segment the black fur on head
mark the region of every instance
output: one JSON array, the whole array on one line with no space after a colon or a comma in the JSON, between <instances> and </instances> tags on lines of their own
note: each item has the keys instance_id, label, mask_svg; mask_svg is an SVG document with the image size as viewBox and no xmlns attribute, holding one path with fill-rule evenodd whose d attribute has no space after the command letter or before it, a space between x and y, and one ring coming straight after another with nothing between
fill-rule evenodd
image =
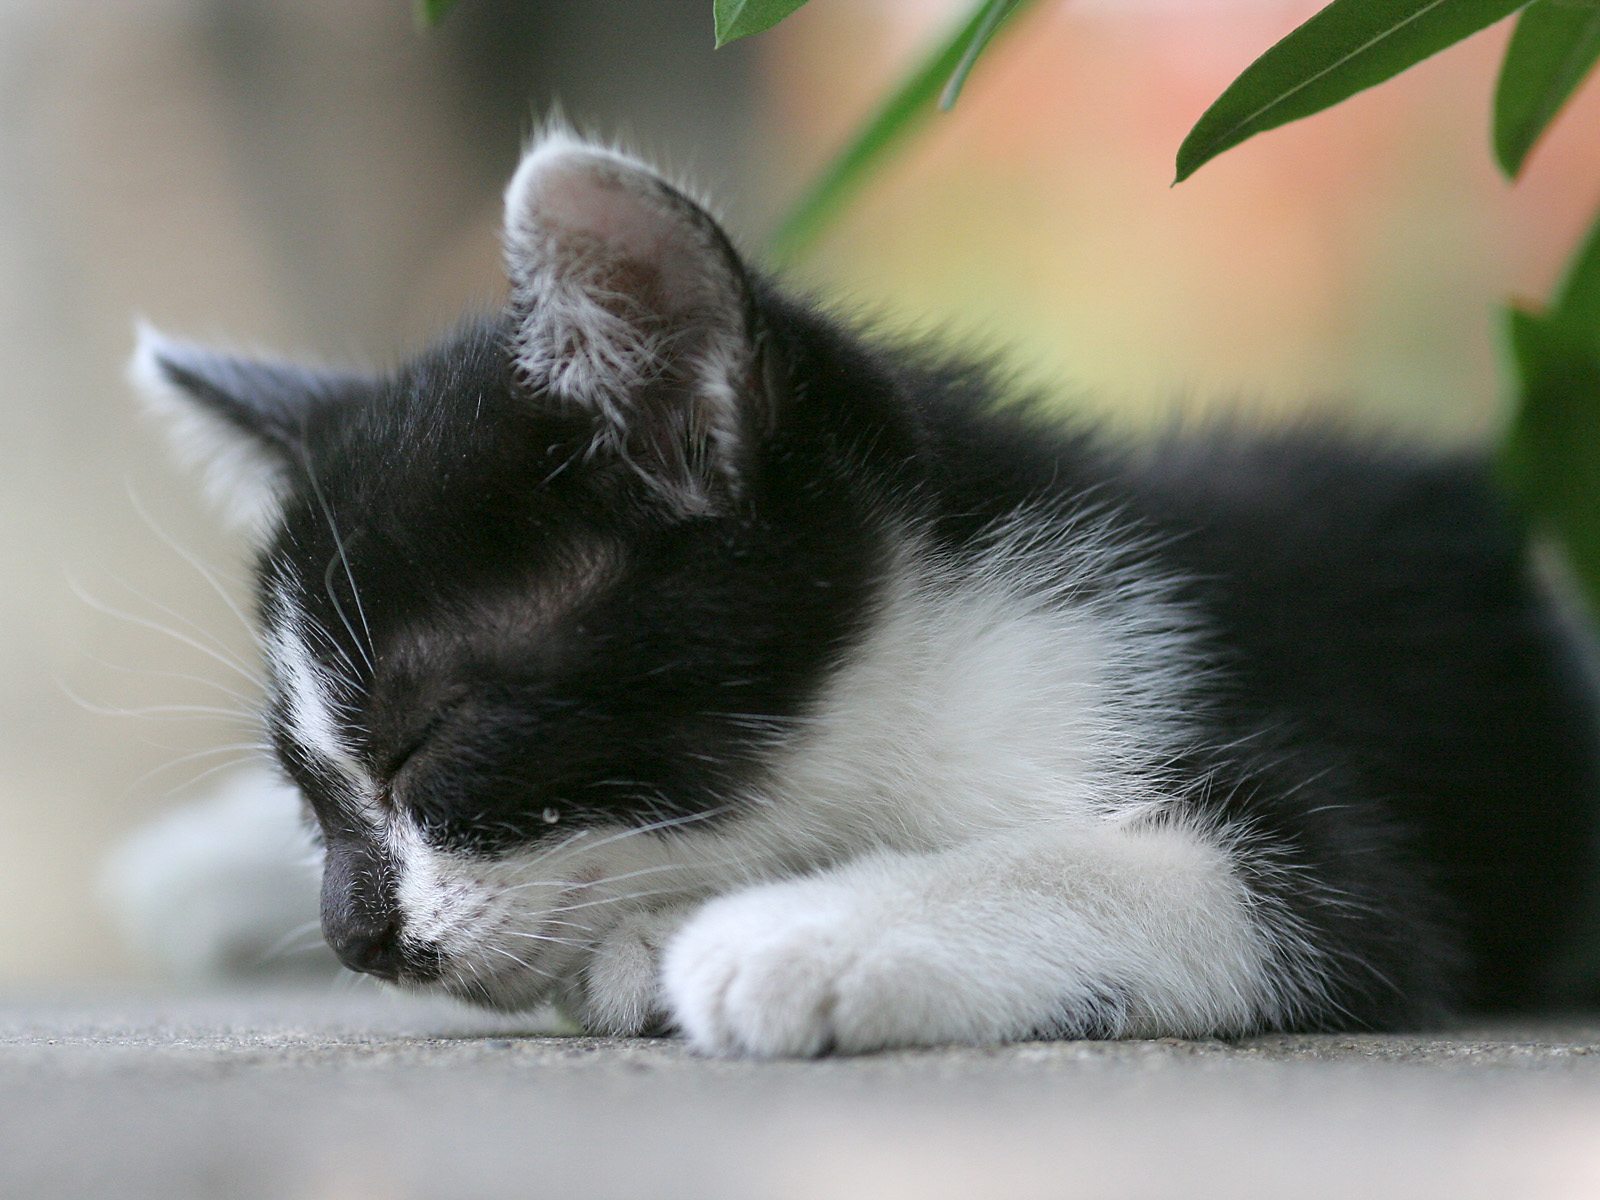
<instances>
[{"instance_id":1,"label":"black fur on head","mask_svg":"<svg viewBox=\"0 0 1600 1200\"><path fill-rule=\"evenodd\" d=\"M385 802L414 807L436 836L454 846L491 852L547 834L552 825L626 807L664 815L728 791L755 746L780 735L830 651L849 635L853 596L872 576L872 538L851 506L850 482L809 454L800 428L778 439L785 345L757 301L758 288L711 217L657 176L623 156L557 136L527 154L507 193L506 254L513 295L506 310L472 320L418 358L387 374L318 373L145 336L140 369L253 460L234 482L271 502L270 526L260 561L260 611L275 681L271 727L283 763L329 824L349 798L351 770L366 773ZM326 721L297 720L296 670L307 666L324 691ZM313 661L284 661L295 636ZM335 725L338 750L309 743ZM777 475L806 476L800 497Z\"/></svg>"},{"instance_id":2,"label":"black fur on head","mask_svg":"<svg viewBox=\"0 0 1600 1200\"><path fill-rule=\"evenodd\" d=\"M331 935L366 911L383 892L381 844L391 814L403 814L437 850L491 860L594 824L639 824L704 812L738 793L764 751L783 739L856 624L880 564L878 526L835 450L838 437L878 405L870 372L836 394L816 388L801 403L785 386L795 362L819 352L800 312L768 299L707 213L645 168L621 155L556 136L527 154L507 193L506 255L512 288L507 308L469 321L416 359L382 375L313 371L214 352L145 333L136 366L149 392L200 438L216 484L252 517L260 539L258 607L271 685L268 725L282 765L311 802L339 877L357 879L324 902Z\"/></svg>"}]
</instances>

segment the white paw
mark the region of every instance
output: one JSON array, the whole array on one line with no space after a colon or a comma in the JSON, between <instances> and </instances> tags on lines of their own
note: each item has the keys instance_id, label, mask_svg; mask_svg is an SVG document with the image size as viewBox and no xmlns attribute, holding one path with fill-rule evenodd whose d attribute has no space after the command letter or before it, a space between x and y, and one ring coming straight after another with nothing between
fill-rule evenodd
<instances>
[{"instance_id":1,"label":"white paw","mask_svg":"<svg viewBox=\"0 0 1600 1200\"><path fill-rule=\"evenodd\" d=\"M889 1047L993 1040L1007 1032L994 1027L988 986L965 968L958 955L910 912L863 899L848 885L825 881L798 881L761 887L715 900L703 908L668 945L663 967L663 987L670 1016L695 1048L705 1053L766 1057L861 1052Z\"/></svg>"},{"instance_id":2,"label":"white paw","mask_svg":"<svg viewBox=\"0 0 1600 1200\"><path fill-rule=\"evenodd\" d=\"M666 1024L660 984L660 962L663 943L681 927L691 910L682 908L635 914L623 920L603 937L586 963L576 987L569 989L564 1003L588 1032L612 1036L636 1036L660 1029Z\"/></svg>"}]
</instances>

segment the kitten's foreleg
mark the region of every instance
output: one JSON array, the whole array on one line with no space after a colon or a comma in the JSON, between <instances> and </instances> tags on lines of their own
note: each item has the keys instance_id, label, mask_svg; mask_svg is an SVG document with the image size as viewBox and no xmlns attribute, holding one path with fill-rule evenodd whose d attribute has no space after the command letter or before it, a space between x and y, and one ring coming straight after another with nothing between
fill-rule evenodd
<instances>
[{"instance_id":1,"label":"kitten's foreleg","mask_svg":"<svg viewBox=\"0 0 1600 1200\"><path fill-rule=\"evenodd\" d=\"M589 1032L609 1036L637 1036L666 1029L666 1017L660 983L662 949L667 940L681 928L696 909L693 905L637 912L618 922L602 937L576 974L564 981L558 990L557 1005Z\"/></svg>"},{"instance_id":2,"label":"kitten's foreleg","mask_svg":"<svg viewBox=\"0 0 1600 1200\"><path fill-rule=\"evenodd\" d=\"M1035 1035L1101 1036L1210 1035L1242 1032L1268 1020L1277 1003L1273 939L1223 845L1191 828L1106 825L1032 829L928 855L878 854L814 876L756 887L709 902L667 945L662 985L671 1018L696 1048L709 1053L773 1056L944 1043L986 1043Z\"/></svg>"}]
</instances>

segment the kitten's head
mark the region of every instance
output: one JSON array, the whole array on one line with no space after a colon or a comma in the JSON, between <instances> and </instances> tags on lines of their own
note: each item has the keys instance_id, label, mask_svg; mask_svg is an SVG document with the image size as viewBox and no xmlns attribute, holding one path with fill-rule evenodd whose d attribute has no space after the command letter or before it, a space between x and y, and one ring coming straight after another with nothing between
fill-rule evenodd
<instances>
[{"instance_id":1,"label":"kitten's head","mask_svg":"<svg viewBox=\"0 0 1600 1200\"><path fill-rule=\"evenodd\" d=\"M211 482L260 539L258 613L269 680L268 723L282 766L305 793L325 841L323 929L346 965L391 979L438 982L464 996L507 1007L535 1001L606 921L651 897L689 896L752 864L748 845L724 832L849 630L868 584L870 551L839 512L814 514L821 477L797 490L791 477L804 450L780 444L789 365L755 284L713 219L647 168L614 152L557 135L527 153L506 193L505 245L510 301L397 370L380 375L312 370L246 359L144 335L135 371L207 466Z\"/></svg>"}]
</instances>

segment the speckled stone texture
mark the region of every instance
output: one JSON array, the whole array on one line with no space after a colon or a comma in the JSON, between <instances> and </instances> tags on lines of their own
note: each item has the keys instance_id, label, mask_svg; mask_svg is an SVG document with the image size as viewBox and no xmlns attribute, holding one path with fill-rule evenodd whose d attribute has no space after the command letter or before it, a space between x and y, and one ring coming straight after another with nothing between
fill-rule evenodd
<instances>
[{"instance_id":1,"label":"speckled stone texture","mask_svg":"<svg viewBox=\"0 0 1600 1200\"><path fill-rule=\"evenodd\" d=\"M677 1042L542 1036L530 1025L364 990L200 998L15 999L0 1008L0 1198L245 1198L269 1200L451 1200L483 1197L756 1200L1108 1197L1261 1200L1439 1196L1453 1199L1600 1198L1600 1019L1426 1036L1263 1037L1232 1045L1218 1042L1036 1043L988 1049L919 1051L813 1062L732 1062L698 1059Z\"/></svg>"}]
</instances>

